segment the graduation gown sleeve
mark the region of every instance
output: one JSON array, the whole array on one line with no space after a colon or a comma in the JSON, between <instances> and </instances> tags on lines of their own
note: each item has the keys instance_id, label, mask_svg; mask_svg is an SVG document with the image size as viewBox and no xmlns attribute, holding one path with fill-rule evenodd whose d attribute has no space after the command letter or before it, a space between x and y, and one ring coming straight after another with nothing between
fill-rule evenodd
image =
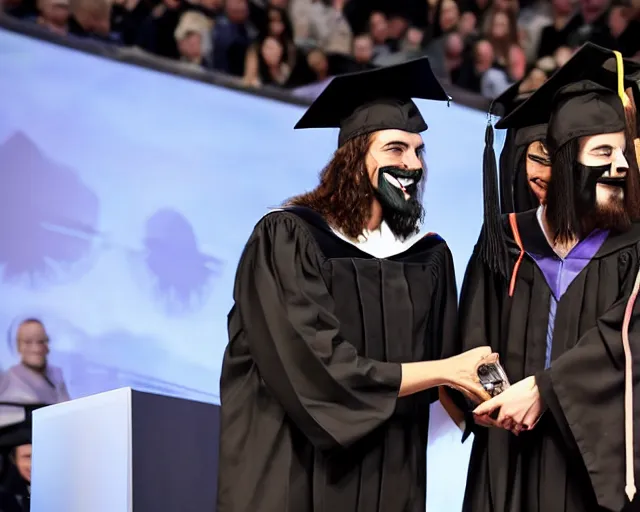
<instances>
[{"instance_id":1,"label":"graduation gown sleeve","mask_svg":"<svg viewBox=\"0 0 640 512\"><path fill-rule=\"evenodd\" d=\"M625 503L624 386L624 354L622 342L622 325L628 294L618 301L598 319L597 326L586 332L575 346L553 361L548 369L536 374L536 380L543 400L563 432L575 441L588 472L600 506L613 511L621 511ZM630 326L629 336L632 349L640 345L640 304L636 302ZM633 388L636 393L638 376L636 371Z\"/></svg>"},{"instance_id":2,"label":"graduation gown sleeve","mask_svg":"<svg viewBox=\"0 0 640 512\"><path fill-rule=\"evenodd\" d=\"M491 273L487 266L483 263L476 250L480 246L478 241L466 269L460 297L459 317L459 334L444 339L442 357L450 357L481 346L491 346L494 351L500 350L496 345L496 340L500 340L500 304L503 281ZM461 392L448 388L448 394L459 409L464 413L465 419L464 431L462 441L464 442L477 427L473 418L472 409Z\"/></svg>"},{"instance_id":3,"label":"graduation gown sleeve","mask_svg":"<svg viewBox=\"0 0 640 512\"><path fill-rule=\"evenodd\" d=\"M334 313L334 303L321 273L322 256L308 231L297 217L289 213L274 213L265 217L258 225L248 243L239 266L234 293L249 343L250 351L259 373L267 388L280 403L288 416L317 448L326 449L349 446L384 423L394 412L402 377L400 364L376 361L358 355L354 347L341 336L339 322Z\"/></svg>"},{"instance_id":4,"label":"graduation gown sleeve","mask_svg":"<svg viewBox=\"0 0 640 512\"><path fill-rule=\"evenodd\" d=\"M434 304L430 319L430 334L429 343L437 344L437 351L442 359L454 355L459 348L458 323L458 298L454 264L450 249L446 247L441 274L437 276L437 285L434 294Z\"/></svg>"}]
</instances>

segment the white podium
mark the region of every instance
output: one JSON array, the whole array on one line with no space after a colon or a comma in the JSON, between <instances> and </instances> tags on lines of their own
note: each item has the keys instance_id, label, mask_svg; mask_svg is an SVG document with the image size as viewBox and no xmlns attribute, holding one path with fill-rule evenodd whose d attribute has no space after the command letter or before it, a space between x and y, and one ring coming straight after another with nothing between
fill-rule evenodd
<instances>
[{"instance_id":1,"label":"white podium","mask_svg":"<svg viewBox=\"0 0 640 512\"><path fill-rule=\"evenodd\" d=\"M140 392L127 388L112 391L39 409L33 413L33 446L31 512L215 512L216 502L219 428L219 406Z\"/></svg>"}]
</instances>

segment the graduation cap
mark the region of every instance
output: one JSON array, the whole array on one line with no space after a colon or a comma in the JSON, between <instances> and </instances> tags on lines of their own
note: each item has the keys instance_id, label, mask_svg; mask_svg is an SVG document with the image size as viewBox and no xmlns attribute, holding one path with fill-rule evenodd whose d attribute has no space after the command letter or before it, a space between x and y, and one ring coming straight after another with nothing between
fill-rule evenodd
<instances>
[{"instance_id":1,"label":"graduation cap","mask_svg":"<svg viewBox=\"0 0 640 512\"><path fill-rule=\"evenodd\" d=\"M19 423L6 426L0 428L0 452L7 452L19 446L32 443L32 426L31 422L24 421Z\"/></svg>"},{"instance_id":2,"label":"graduation cap","mask_svg":"<svg viewBox=\"0 0 640 512\"><path fill-rule=\"evenodd\" d=\"M496 128L500 129L521 126L529 126L549 122L548 140L551 145L557 142L565 142L576 137L604 133L611 129L609 125L616 128L621 125L616 119L624 106L631 104L624 90L635 85L634 77L640 73L640 64L622 58L619 53L588 42L575 53L573 57L524 102L497 123ZM569 137L570 132L579 134Z\"/></svg>"},{"instance_id":3,"label":"graduation cap","mask_svg":"<svg viewBox=\"0 0 640 512\"><path fill-rule=\"evenodd\" d=\"M449 102L450 98L434 75L427 57L422 57L396 65L337 76L328 85L309 108L295 126L295 129L318 128L340 128L338 145L342 146L349 140L357 136L387 129L397 129L413 133L424 132L428 127L412 98Z\"/></svg>"},{"instance_id":4,"label":"graduation cap","mask_svg":"<svg viewBox=\"0 0 640 512\"><path fill-rule=\"evenodd\" d=\"M496 123L496 129L530 129L528 135L537 136L535 132L547 123L546 144L551 154L563 144L577 137L625 130L625 125L636 130L635 114L625 91L625 84L633 86L633 78L640 70L640 65L623 59L620 53L586 42L565 65L558 70L539 88ZM480 256L492 270L506 277L508 273L507 252L499 209L495 157L493 150L493 130L489 119L485 135L485 149L483 163L483 181L485 210L483 232L480 248Z\"/></svg>"},{"instance_id":5,"label":"graduation cap","mask_svg":"<svg viewBox=\"0 0 640 512\"><path fill-rule=\"evenodd\" d=\"M24 419L20 422L4 425L0 429L0 452L7 452L18 446L26 444L31 444L32 440L32 414L34 410L46 406L46 404L25 404L10 402L0 402L0 407L13 407L24 410Z\"/></svg>"}]
</instances>

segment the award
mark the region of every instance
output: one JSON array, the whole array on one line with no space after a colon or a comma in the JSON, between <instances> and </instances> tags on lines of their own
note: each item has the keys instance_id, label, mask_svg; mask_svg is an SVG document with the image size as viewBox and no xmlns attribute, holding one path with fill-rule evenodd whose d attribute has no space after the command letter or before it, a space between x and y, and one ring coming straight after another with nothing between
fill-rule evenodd
<instances>
[{"instance_id":1,"label":"award","mask_svg":"<svg viewBox=\"0 0 640 512\"><path fill-rule=\"evenodd\" d=\"M477 368L477 374L480 383L490 396L494 397L506 390L510 385L506 373L500 363L497 354L489 356L481 361Z\"/></svg>"}]
</instances>

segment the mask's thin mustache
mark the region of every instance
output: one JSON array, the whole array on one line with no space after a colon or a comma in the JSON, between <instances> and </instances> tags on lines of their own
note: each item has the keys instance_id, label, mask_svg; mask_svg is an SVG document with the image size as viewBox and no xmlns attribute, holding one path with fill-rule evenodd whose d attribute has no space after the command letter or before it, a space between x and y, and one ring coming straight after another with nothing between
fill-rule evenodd
<instances>
[{"instance_id":1,"label":"mask's thin mustache","mask_svg":"<svg viewBox=\"0 0 640 512\"><path fill-rule=\"evenodd\" d=\"M392 176L392 177L396 183L400 186L400 188L404 193L408 195L408 193L405 187L399 179L398 179L394 176Z\"/></svg>"}]
</instances>

